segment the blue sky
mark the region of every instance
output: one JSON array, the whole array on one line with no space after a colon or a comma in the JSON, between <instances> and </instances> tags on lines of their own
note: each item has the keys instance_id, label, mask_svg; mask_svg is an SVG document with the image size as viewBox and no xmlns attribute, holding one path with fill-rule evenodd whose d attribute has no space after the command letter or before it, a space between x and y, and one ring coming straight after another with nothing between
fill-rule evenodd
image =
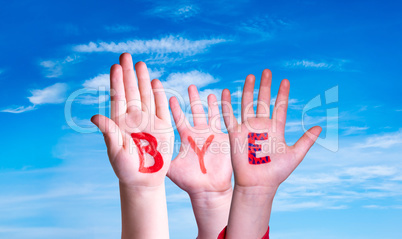
<instances>
[{"instance_id":1,"label":"blue sky","mask_svg":"<svg viewBox=\"0 0 402 239\"><path fill-rule=\"evenodd\" d=\"M186 85L197 84L205 101L209 93L219 94L223 88L231 89L235 102L246 75L252 73L259 77L265 67L273 72L273 97L283 77L291 81L291 89L286 138L290 144L303 134L302 119L307 128L316 123L324 128L322 143L314 146L300 166L280 188L275 199L270 225L272 238L283 239L298 238L321 239L344 238L402 238L402 232L398 229L402 216L402 133L401 74L400 60L402 56L400 4L396 1L240 1L122 1L115 3L100 1L11 1L3 3L0 12L0 98L0 110L2 129L0 160L0 238L118 238L120 231L120 212L117 180L108 161L101 133L81 133L71 128L72 121L83 131L92 131L89 117L99 112L98 102L103 102L102 110L108 111L108 72L111 65L118 62L118 55L126 51L132 53L134 61L146 61L153 77L161 79L164 85L186 95ZM196 227L188 197L167 179L167 192L171 238L196 238ZM71 119L65 117L66 98L78 90L100 88L104 90L85 93L72 101ZM302 113L318 95L323 105ZM331 89L334 102L326 104L325 92Z\"/></svg>"}]
</instances>

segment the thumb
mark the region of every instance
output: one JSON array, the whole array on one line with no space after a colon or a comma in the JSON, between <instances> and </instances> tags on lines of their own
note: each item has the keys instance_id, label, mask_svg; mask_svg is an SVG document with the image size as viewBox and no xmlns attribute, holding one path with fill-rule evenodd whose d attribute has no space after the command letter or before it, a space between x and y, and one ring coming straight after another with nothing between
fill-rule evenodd
<instances>
[{"instance_id":1,"label":"thumb","mask_svg":"<svg viewBox=\"0 0 402 239\"><path fill-rule=\"evenodd\" d=\"M319 126L314 126L304 133L304 135L293 145L296 155L296 161L297 159L299 164L303 159L309 150L315 142L323 129Z\"/></svg>"},{"instance_id":2,"label":"thumb","mask_svg":"<svg viewBox=\"0 0 402 239\"><path fill-rule=\"evenodd\" d=\"M105 142L109 152L113 155L123 146L123 140L121 132L119 128L115 123L114 121L102 115L95 115L91 118L91 122L95 124L103 134Z\"/></svg>"}]
</instances>

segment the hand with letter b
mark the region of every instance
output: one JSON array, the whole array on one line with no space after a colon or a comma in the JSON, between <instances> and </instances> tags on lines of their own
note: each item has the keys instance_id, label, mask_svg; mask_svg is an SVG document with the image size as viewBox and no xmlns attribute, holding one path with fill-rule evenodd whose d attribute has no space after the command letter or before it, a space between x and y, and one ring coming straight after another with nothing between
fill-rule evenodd
<instances>
[{"instance_id":1,"label":"hand with letter b","mask_svg":"<svg viewBox=\"0 0 402 239\"><path fill-rule=\"evenodd\" d=\"M134 72L132 57L129 53L123 53L120 57L120 64L116 64L111 67L110 74L111 118L100 115L94 115L91 120L100 130L103 134L107 148L109 159L120 184L122 215L122 238L169 238L164 180L169 167L173 152L174 139L167 99L162 85L159 80L150 81L149 75L146 64L142 62L136 63Z\"/></svg>"}]
</instances>

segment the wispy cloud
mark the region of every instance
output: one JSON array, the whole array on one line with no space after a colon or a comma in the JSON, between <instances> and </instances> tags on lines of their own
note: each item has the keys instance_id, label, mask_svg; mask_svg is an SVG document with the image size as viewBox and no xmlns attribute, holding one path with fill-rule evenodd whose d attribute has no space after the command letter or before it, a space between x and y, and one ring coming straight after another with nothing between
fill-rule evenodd
<instances>
[{"instance_id":1,"label":"wispy cloud","mask_svg":"<svg viewBox=\"0 0 402 239\"><path fill-rule=\"evenodd\" d=\"M279 30L283 28L289 27L291 24L288 22L282 19L276 17L270 16L258 16L260 17L255 17L251 18L246 21L241 23L238 28L240 30L249 33L258 35L264 39L273 37L274 34Z\"/></svg>"},{"instance_id":2,"label":"wispy cloud","mask_svg":"<svg viewBox=\"0 0 402 239\"><path fill-rule=\"evenodd\" d=\"M402 195L401 185L397 182L390 181L394 176L399 174L400 170L395 167L377 165L375 166L349 167L339 170L333 170L327 173L317 172L312 172L307 175L295 174L290 176L284 184L284 189L279 191L277 198L278 203L275 205L274 210L281 211L291 211L312 208L343 209L347 207L351 202L362 199L366 200L371 199L377 200L383 198L398 197Z\"/></svg>"},{"instance_id":3,"label":"wispy cloud","mask_svg":"<svg viewBox=\"0 0 402 239\"><path fill-rule=\"evenodd\" d=\"M107 32L118 33L124 33L136 31L138 30L138 27L133 26L129 25L112 25L108 26L105 26L105 30L109 31Z\"/></svg>"},{"instance_id":4,"label":"wispy cloud","mask_svg":"<svg viewBox=\"0 0 402 239\"><path fill-rule=\"evenodd\" d=\"M162 55L176 53L185 56L193 55L205 51L209 47L216 44L221 43L226 41L225 39L217 38L197 40L191 40L187 39L177 36L168 36L160 39L142 40L132 40L124 42L117 42L119 43L111 42L101 42L97 43L91 42L87 44L78 45L74 47L74 51L91 53L94 52L110 52L117 53L128 52L132 54L158 54Z\"/></svg>"},{"instance_id":5,"label":"wispy cloud","mask_svg":"<svg viewBox=\"0 0 402 239\"><path fill-rule=\"evenodd\" d=\"M164 18L168 18L175 21L180 21L185 20L198 14L199 13L199 9L196 5L192 4L180 3L175 3L169 2L166 4L157 6L148 12L148 15Z\"/></svg>"},{"instance_id":6,"label":"wispy cloud","mask_svg":"<svg viewBox=\"0 0 402 239\"><path fill-rule=\"evenodd\" d=\"M48 60L40 62L40 64L44 69L44 73L47 78L56 78L62 75L63 75L63 66L66 64L71 63L77 60L78 58L78 56L74 56L67 56L65 59L61 60Z\"/></svg>"},{"instance_id":7,"label":"wispy cloud","mask_svg":"<svg viewBox=\"0 0 402 239\"><path fill-rule=\"evenodd\" d=\"M342 71L343 69L344 64L348 62L348 60L339 59L329 60L330 61L322 60L314 60L302 59L298 59L296 60L292 60L286 61L282 64L285 68L294 69L324 69L331 70Z\"/></svg>"},{"instance_id":8,"label":"wispy cloud","mask_svg":"<svg viewBox=\"0 0 402 239\"><path fill-rule=\"evenodd\" d=\"M95 89L97 90L104 89L107 91L111 90L110 89L110 75L108 74L100 74L98 75L85 81L82 85L83 87L88 88Z\"/></svg>"},{"instance_id":9,"label":"wispy cloud","mask_svg":"<svg viewBox=\"0 0 402 239\"><path fill-rule=\"evenodd\" d=\"M343 127L344 131L343 135L345 136L354 134L364 132L368 129L370 128L368 127L361 127L355 126L351 126L349 127L344 128Z\"/></svg>"},{"instance_id":10,"label":"wispy cloud","mask_svg":"<svg viewBox=\"0 0 402 239\"><path fill-rule=\"evenodd\" d=\"M1 110L1 112L14 113L22 113L28 111L30 111L36 109L35 106L20 106L18 107L5 109Z\"/></svg>"},{"instance_id":11,"label":"wispy cloud","mask_svg":"<svg viewBox=\"0 0 402 239\"><path fill-rule=\"evenodd\" d=\"M4 109L0 112L15 113L21 113L37 109L36 105L49 104L56 104L65 102L68 85L64 83L57 83L55 84L50 86L43 89L36 89L31 91L32 96L28 97L29 101L34 105L28 106L21 106L10 108Z\"/></svg>"},{"instance_id":12,"label":"wispy cloud","mask_svg":"<svg viewBox=\"0 0 402 239\"><path fill-rule=\"evenodd\" d=\"M169 74L166 80L162 82L164 87L168 92L169 97L175 95L179 100L179 101L188 102L188 95L187 91L188 87L192 84L196 86L199 90L200 96L205 97L201 99L205 104L206 102L206 94L211 93L217 94L222 89L207 89L203 90L204 87L211 85L220 81L220 79L215 77L208 73L196 70L188 72L178 72ZM215 96L220 97L220 93Z\"/></svg>"},{"instance_id":13,"label":"wispy cloud","mask_svg":"<svg viewBox=\"0 0 402 239\"><path fill-rule=\"evenodd\" d=\"M50 86L43 89L36 89L31 91L32 95L32 96L28 97L29 101L35 105L48 104L56 104L65 102L67 89L67 84L63 83L57 83L55 84Z\"/></svg>"},{"instance_id":14,"label":"wispy cloud","mask_svg":"<svg viewBox=\"0 0 402 239\"><path fill-rule=\"evenodd\" d=\"M355 147L360 148L389 148L393 146L402 144L402 130L397 131L399 132L384 133L386 134L378 135L370 136L370 137L366 139L364 143L361 143L355 144Z\"/></svg>"},{"instance_id":15,"label":"wispy cloud","mask_svg":"<svg viewBox=\"0 0 402 239\"><path fill-rule=\"evenodd\" d=\"M220 81L220 79L215 77L208 73L196 70L188 72L178 72L169 74L169 75L165 81L162 81L164 88L167 92L167 97L169 98L173 96L177 98L180 103L185 103L181 106L183 111L190 123L192 123L193 117L192 118L191 107L189 103L188 92L188 88L191 84L195 85L198 89L201 103L207 113L208 102L207 104L207 97L209 94L213 94L220 100L222 89L218 88L214 88L210 86ZM209 86L208 89L204 87Z\"/></svg>"}]
</instances>

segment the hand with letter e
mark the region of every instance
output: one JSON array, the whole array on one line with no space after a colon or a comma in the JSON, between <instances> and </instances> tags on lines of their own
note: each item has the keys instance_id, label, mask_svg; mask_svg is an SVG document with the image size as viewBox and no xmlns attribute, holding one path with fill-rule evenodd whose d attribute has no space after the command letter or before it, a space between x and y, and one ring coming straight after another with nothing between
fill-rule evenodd
<instances>
[{"instance_id":1,"label":"hand with letter e","mask_svg":"<svg viewBox=\"0 0 402 239\"><path fill-rule=\"evenodd\" d=\"M290 84L286 79L281 82L271 119L270 114L271 84L272 76L271 71L266 69L262 74L257 104L257 110L255 115L253 100L255 79L254 75L248 75L244 85L241 106L241 124L238 123L233 113L230 91L226 89L222 92L222 109L224 121L229 134L231 149L231 157L234 173L235 183L231 208L226 234L226 238L262 238L267 233L273 199L278 187L295 169L300 163L321 132L321 128L316 126L307 131L294 145L290 146L286 144L284 136Z\"/></svg>"}]
</instances>

